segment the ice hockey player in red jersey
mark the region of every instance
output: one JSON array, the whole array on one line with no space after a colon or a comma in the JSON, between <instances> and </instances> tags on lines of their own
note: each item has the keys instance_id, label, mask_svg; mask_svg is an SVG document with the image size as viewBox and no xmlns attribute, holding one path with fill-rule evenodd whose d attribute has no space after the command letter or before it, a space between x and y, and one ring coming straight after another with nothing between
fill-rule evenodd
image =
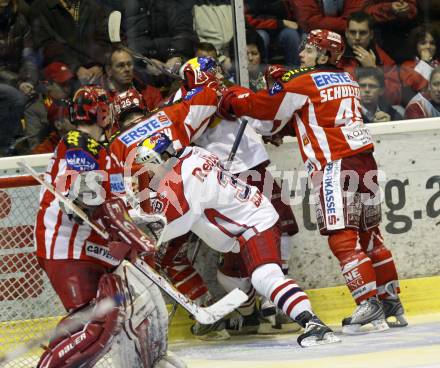
<instances>
[{"instance_id":1,"label":"ice hockey player in red jersey","mask_svg":"<svg viewBox=\"0 0 440 368\"><path fill-rule=\"evenodd\" d=\"M132 89L116 96L113 101L120 130L111 139L110 150L111 154L120 164L126 168L126 176L136 176L141 193L148 185L148 177L144 174L137 174L137 166L134 162L135 148L140 141L155 132L166 132L173 140L173 145L177 148L187 145L202 134L209 122L212 115L216 112L218 99L215 88L207 87L205 83L193 86L189 93L177 102L164 107L146 116L140 93ZM157 264L179 291L200 305L212 302L212 298L204 281L187 257L188 243L188 236L183 236L172 240L160 249L156 257ZM198 327L196 336L201 339L225 339L230 337L218 321L216 330L203 331ZM150 211L147 201L140 200L128 187L128 197L134 198L133 207L140 204L143 213ZM194 334L196 330L192 328L191 330ZM199 326L198 321L194 324Z\"/></svg>"},{"instance_id":2,"label":"ice hockey player in red jersey","mask_svg":"<svg viewBox=\"0 0 440 368\"><path fill-rule=\"evenodd\" d=\"M328 327L313 313L309 299L300 287L291 279L285 277L280 266L281 262L279 245L280 233L277 225L278 215L268 199L255 187L250 186L235 177L221 167L217 156L199 147L187 147L177 152L166 135L158 133L144 140L137 149L137 162L145 166L151 173L150 188L155 194L151 204L154 213L163 214L168 221L162 233L163 241L167 241L192 231L212 248L223 253L231 252L240 253L247 271L257 292L273 301L281 310L306 329L298 338L298 343L302 346L331 343L340 341Z\"/></svg>"},{"instance_id":3,"label":"ice hockey player in red jersey","mask_svg":"<svg viewBox=\"0 0 440 368\"><path fill-rule=\"evenodd\" d=\"M118 234L124 233L123 243L134 251L154 255L154 246L127 217L124 204L117 196L124 191L122 171L118 164L109 156L105 147L98 142L102 135L111 125L112 112L107 93L99 86L87 86L79 89L74 96L71 117L76 128L62 138L49 162L44 180L69 198L110 232L110 239L105 239L72 213L49 191L43 187L35 229L35 234L38 262L45 271L55 291L69 314L61 320L52 339L42 355L37 368L64 368L93 367L112 347L112 360L116 367L138 367L149 368L166 362L175 367L184 367L182 363L167 354L167 310L159 290L127 261L121 261L120 253L112 253L112 246L122 249L121 239ZM88 320L82 322L81 313L85 310L93 311ZM112 301L111 306L102 311L103 301ZM127 221L121 229L122 220ZM115 217L119 222L110 219Z\"/></svg>"},{"instance_id":4,"label":"ice hockey player in red jersey","mask_svg":"<svg viewBox=\"0 0 440 368\"><path fill-rule=\"evenodd\" d=\"M354 333L371 326L375 331L397 326L406 326L403 307L398 296L399 290L398 276L391 252L384 245L379 228L381 213L377 176L377 166L373 156L373 143L369 130L364 126L360 111L359 86L351 75L335 67L344 49L344 44L339 34L326 30L313 30L307 36L301 55L302 67L285 73L280 83L276 83L269 92L264 91L240 96L232 92L225 93L218 110L225 116L249 116L271 125L273 134L279 131L287 124L291 124L296 133L302 157L307 171L311 174L316 197L315 202L318 225L321 234L327 236L330 248L339 261L347 285L358 306L350 317L343 319L343 332Z\"/></svg>"}]
</instances>

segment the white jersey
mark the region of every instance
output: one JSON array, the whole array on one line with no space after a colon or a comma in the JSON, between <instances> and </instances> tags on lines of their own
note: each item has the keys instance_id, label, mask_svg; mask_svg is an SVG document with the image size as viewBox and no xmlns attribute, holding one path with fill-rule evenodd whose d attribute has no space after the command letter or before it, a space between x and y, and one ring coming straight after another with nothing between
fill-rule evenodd
<instances>
[{"instance_id":1,"label":"white jersey","mask_svg":"<svg viewBox=\"0 0 440 368\"><path fill-rule=\"evenodd\" d=\"M204 148L218 156L221 162L225 163L230 153L239 129L240 125L238 120L233 121L223 120L217 117L208 127L200 138L197 139L194 143L199 146ZM270 159L262 142L252 138L245 131L238 147L236 154L229 171L234 174L240 173L250 169ZM255 119L249 118L251 121ZM249 125L253 123L249 121Z\"/></svg>"},{"instance_id":2,"label":"white jersey","mask_svg":"<svg viewBox=\"0 0 440 368\"><path fill-rule=\"evenodd\" d=\"M257 233L266 230L275 225L279 216L270 202L256 187L250 186L230 174L219 167L219 157L199 147L187 147L182 152L177 161L161 180L156 184L157 176L153 177L151 183L153 189L157 188L157 197L153 200L152 207L155 213L159 213L166 216L168 223L164 231L163 240L167 241L191 231L216 250L222 252L239 251L237 238L241 237L245 240Z\"/></svg>"}]
</instances>

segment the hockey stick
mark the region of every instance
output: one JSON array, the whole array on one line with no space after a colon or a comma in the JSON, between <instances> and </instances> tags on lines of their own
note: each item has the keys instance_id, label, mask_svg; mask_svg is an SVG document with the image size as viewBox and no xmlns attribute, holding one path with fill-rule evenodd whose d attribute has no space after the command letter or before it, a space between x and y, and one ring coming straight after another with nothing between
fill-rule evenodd
<instances>
[{"instance_id":1,"label":"hockey stick","mask_svg":"<svg viewBox=\"0 0 440 368\"><path fill-rule=\"evenodd\" d=\"M98 318L100 318L119 304L117 298L105 298L95 305L87 307L84 311L79 311L76 319L67 321L63 325L63 329L57 332L56 327L40 336L32 339L25 343L20 345L0 358L0 366L4 367L18 358L51 339L54 340L59 338L67 332L72 333L78 330L83 325L89 321Z\"/></svg>"},{"instance_id":2,"label":"hockey stick","mask_svg":"<svg viewBox=\"0 0 440 368\"><path fill-rule=\"evenodd\" d=\"M101 236L105 239L109 239L109 234L103 229L94 223L90 221L86 213L80 208L70 199L66 197L55 189L53 186L43 180L35 170L23 161L17 161L17 165L25 170L50 192L61 202L68 208L72 211Z\"/></svg>"},{"instance_id":3,"label":"hockey stick","mask_svg":"<svg viewBox=\"0 0 440 368\"><path fill-rule=\"evenodd\" d=\"M185 309L194 316L196 320L202 324L212 324L231 312L248 299L247 295L239 289L235 289L214 304L208 307L200 307L180 292L156 271L145 262L139 259L134 262L134 266L136 267L169 296L176 301ZM18 161L19 166L23 168L41 184L57 197L57 199L62 202L77 215L87 224L96 226L81 209L50 185L41 179L36 171L22 161ZM107 235L106 240L109 236L105 231L97 227L102 232Z\"/></svg>"},{"instance_id":4,"label":"hockey stick","mask_svg":"<svg viewBox=\"0 0 440 368\"><path fill-rule=\"evenodd\" d=\"M139 53L121 44L120 30L121 24L121 12L115 10L110 13L108 23L108 33L111 43L118 43L120 48L124 50L130 54L135 58L159 70L163 74L173 78L174 79L182 79L179 75L172 72L162 65L159 65L150 59Z\"/></svg>"},{"instance_id":5,"label":"hockey stick","mask_svg":"<svg viewBox=\"0 0 440 368\"><path fill-rule=\"evenodd\" d=\"M225 166L226 171L229 171L231 167L237 151L239 145L243 136L245 129L247 125L248 121L247 119L239 118L236 119L240 122L240 126L238 132L227 160Z\"/></svg>"},{"instance_id":6,"label":"hockey stick","mask_svg":"<svg viewBox=\"0 0 440 368\"><path fill-rule=\"evenodd\" d=\"M175 300L197 320L200 324L212 324L230 313L248 299L248 296L242 291L237 288L233 290L217 302L208 307L201 307L182 294L163 277L154 270L145 262L139 259L138 259L132 264L140 271L144 274L168 295Z\"/></svg>"}]
</instances>

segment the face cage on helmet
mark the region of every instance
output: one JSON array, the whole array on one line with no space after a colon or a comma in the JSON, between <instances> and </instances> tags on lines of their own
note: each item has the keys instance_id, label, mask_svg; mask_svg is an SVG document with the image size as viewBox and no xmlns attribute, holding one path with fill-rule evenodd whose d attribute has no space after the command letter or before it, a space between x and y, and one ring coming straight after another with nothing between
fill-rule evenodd
<instances>
[{"instance_id":1,"label":"face cage on helmet","mask_svg":"<svg viewBox=\"0 0 440 368\"><path fill-rule=\"evenodd\" d=\"M328 51L323 49L319 46L316 44L312 42L309 42L306 37L305 39L303 39L299 46L299 52L302 52L306 47L308 45L315 47L318 53L318 57L322 55L327 55L330 57L329 53Z\"/></svg>"}]
</instances>

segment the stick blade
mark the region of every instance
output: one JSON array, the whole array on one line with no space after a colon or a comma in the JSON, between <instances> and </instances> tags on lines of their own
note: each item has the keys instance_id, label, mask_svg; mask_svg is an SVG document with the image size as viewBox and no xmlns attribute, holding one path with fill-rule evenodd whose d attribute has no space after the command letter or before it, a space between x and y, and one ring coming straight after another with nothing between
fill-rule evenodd
<instances>
[{"instance_id":1,"label":"stick blade","mask_svg":"<svg viewBox=\"0 0 440 368\"><path fill-rule=\"evenodd\" d=\"M121 42L120 32L121 22L121 12L119 11L112 11L109 16L108 25L108 30L109 38L112 43L116 43Z\"/></svg>"},{"instance_id":2,"label":"stick blade","mask_svg":"<svg viewBox=\"0 0 440 368\"><path fill-rule=\"evenodd\" d=\"M236 309L249 298L244 292L237 288L228 294L218 301L210 306L205 308L200 308L194 316L197 321L202 324L212 324L219 320Z\"/></svg>"}]
</instances>

